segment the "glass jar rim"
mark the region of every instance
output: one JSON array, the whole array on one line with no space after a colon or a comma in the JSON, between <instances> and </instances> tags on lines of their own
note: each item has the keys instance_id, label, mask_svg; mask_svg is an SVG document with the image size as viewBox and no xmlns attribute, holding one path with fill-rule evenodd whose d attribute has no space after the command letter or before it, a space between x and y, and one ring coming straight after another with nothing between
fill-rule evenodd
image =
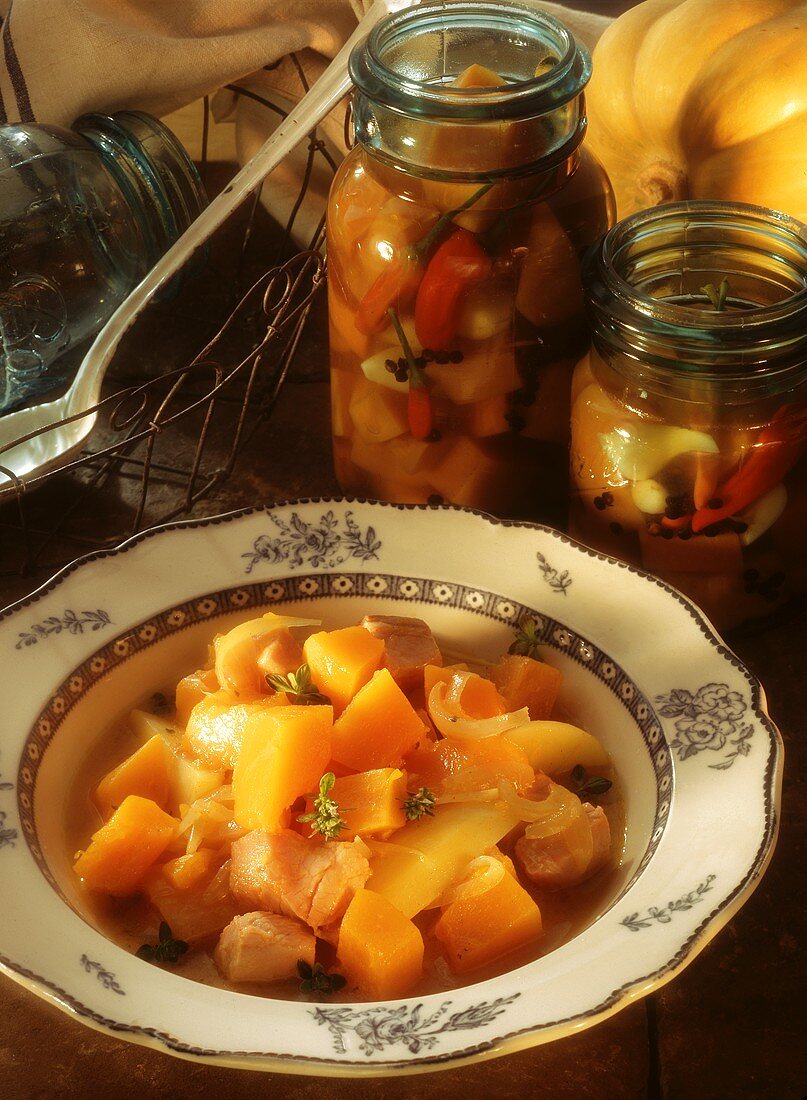
<instances>
[{"instance_id":1,"label":"glass jar rim","mask_svg":"<svg viewBox=\"0 0 807 1100\"><path fill-rule=\"evenodd\" d=\"M807 225L782 212L750 204L721 200L691 200L661 205L634 214L620 222L606 234L585 265L586 289L594 342L641 366L643 382L649 388L670 389L678 379L706 378L739 390L758 381L780 390L807 376ZM732 310L708 312L703 308L653 296L626 276L624 269L632 246L644 243L651 254L653 238L676 230L715 228L713 250L717 253L739 245L719 239L718 230L746 231L761 255L770 255L788 268L795 291L778 301Z\"/></svg>"},{"instance_id":2,"label":"glass jar rim","mask_svg":"<svg viewBox=\"0 0 807 1100\"><path fill-rule=\"evenodd\" d=\"M452 3L437 2L417 5L386 17L375 26L366 40L352 51L349 64L351 78L357 90L371 100L406 114L459 122L479 120L536 117L556 111L580 95L591 77L591 56L562 22L545 12L507 0L458 0ZM384 57L391 47L411 34L440 26L457 28L478 23L481 16L491 25L512 32L514 23L531 32L560 56L547 72L522 81L514 81L495 87L465 89L405 76L386 64Z\"/></svg>"}]
</instances>

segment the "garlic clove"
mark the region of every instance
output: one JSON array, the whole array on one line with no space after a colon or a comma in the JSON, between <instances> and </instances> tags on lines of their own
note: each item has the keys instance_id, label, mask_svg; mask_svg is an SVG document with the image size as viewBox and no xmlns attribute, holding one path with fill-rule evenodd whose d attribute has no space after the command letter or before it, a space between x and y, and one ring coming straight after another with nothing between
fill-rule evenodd
<instances>
[{"instance_id":1,"label":"garlic clove","mask_svg":"<svg viewBox=\"0 0 807 1100\"><path fill-rule=\"evenodd\" d=\"M634 482L630 488L632 499L637 508L642 512L649 515L658 515L664 513L667 505L668 490L658 481L652 478Z\"/></svg>"},{"instance_id":2,"label":"garlic clove","mask_svg":"<svg viewBox=\"0 0 807 1100\"><path fill-rule=\"evenodd\" d=\"M782 514L787 504L787 491L781 482L738 516L749 526L740 536L741 545L748 546L754 542L772 526Z\"/></svg>"},{"instance_id":3,"label":"garlic clove","mask_svg":"<svg viewBox=\"0 0 807 1100\"><path fill-rule=\"evenodd\" d=\"M631 481L641 481L651 479L665 466L680 455L697 452L711 454L718 453L719 448L714 438L705 433L691 429L655 424L632 424L629 428L621 427L599 435L600 444L609 461L622 477Z\"/></svg>"}]
</instances>

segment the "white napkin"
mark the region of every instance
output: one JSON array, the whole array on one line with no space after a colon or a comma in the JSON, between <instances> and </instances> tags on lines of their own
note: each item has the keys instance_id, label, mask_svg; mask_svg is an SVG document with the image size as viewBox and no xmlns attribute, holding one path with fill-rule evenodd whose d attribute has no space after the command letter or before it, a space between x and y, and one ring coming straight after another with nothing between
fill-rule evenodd
<instances>
[{"instance_id":1,"label":"white napkin","mask_svg":"<svg viewBox=\"0 0 807 1100\"><path fill-rule=\"evenodd\" d=\"M0 54L0 124L22 121L67 126L84 112L140 109L160 117L234 82L286 109L303 92L299 71L289 55L295 54L309 83L313 82L352 31L371 0L0 0L2 50ZM277 123L279 117L262 105L224 90L213 100L216 119L234 119L239 160L249 159ZM284 222L298 193L307 153L303 147L266 182L262 198L275 216ZM295 238L301 243L311 234L323 210L331 173L320 163L295 226ZM599 15L574 11L557 2L536 5L560 17L580 40L592 47L611 20ZM344 152L342 108L322 123L321 136L337 160Z\"/></svg>"}]
</instances>

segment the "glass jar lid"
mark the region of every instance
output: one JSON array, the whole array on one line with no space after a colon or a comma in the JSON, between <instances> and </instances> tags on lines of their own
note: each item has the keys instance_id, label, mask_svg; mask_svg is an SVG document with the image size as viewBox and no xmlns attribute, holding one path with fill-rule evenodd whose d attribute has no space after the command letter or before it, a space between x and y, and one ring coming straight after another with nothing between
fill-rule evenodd
<instances>
[{"instance_id":1,"label":"glass jar lid","mask_svg":"<svg viewBox=\"0 0 807 1100\"><path fill-rule=\"evenodd\" d=\"M354 124L358 141L377 152L440 176L460 172L466 178L482 178L547 167L569 156L581 141L586 127L582 92L591 75L591 57L561 22L544 12L520 4L487 0L421 4L383 19L350 57L350 73L355 86ZM483 66L502 78L499 86L456 86L455 79L474 65ZM451 142L441 141L442 152L452 145L462 163L434 163L432 134L451 127Z\"/></svg>"}]
</instances>

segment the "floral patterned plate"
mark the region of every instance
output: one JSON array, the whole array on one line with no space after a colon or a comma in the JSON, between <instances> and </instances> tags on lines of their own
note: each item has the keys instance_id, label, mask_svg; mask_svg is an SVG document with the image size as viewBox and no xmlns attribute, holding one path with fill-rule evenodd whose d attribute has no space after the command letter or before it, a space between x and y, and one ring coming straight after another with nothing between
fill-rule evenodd
<instances>
[{"instance_id":1,"label":"floral patterned plate","mask_svg":"<svg viewBox=\"0 0 807 1100\"><path fill-rule=\"evenodd\" d=\"M0 879L4 901L0 937L0 964L7 975L95 1028L187 1057L244 1067L336 1075L423 1071L505 1053L592 1025L673 977L733 915L755 887L770 857L777 829L782 760L780 739L766 712L763 689L690 602L663 584L546 528L498 521L466 510L316 499L160 528L71 566L27 599L0 614L0 651L13 695L6 698L0 738ZM107 726L198 659L211 635L260 608L296 608L334 625L355 622L365 611L425 616L447 648L493 658L505 649L524 614L535 617L546 659L563 670L565 706L611 751L625 792L627 829L624 854L612 890L593 923L568 943L515 972L442 994L378 1004L338 1005L263 999L194 983L137 959L105 938L81 912L65 830L65 805L79 769Z\"/></svg>"}]
</instances>

